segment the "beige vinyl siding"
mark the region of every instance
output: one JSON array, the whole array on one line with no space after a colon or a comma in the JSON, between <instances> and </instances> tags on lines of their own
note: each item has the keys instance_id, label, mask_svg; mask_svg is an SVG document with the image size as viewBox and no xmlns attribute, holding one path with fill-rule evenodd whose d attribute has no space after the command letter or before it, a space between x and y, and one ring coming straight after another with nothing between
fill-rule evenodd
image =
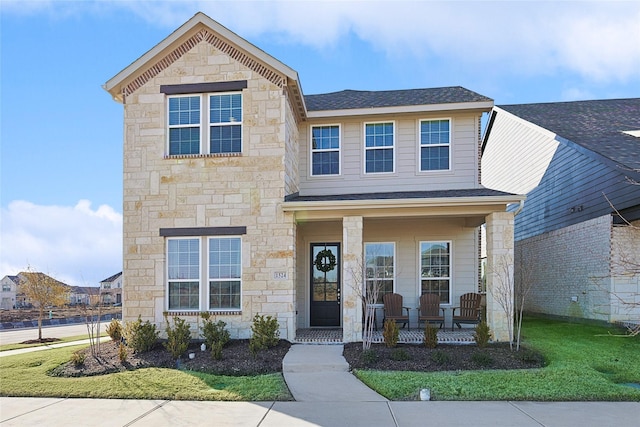
<instances>
[{"instance_id":1,"label":"beige vinyl siding","mask_svg":"<svg viewBox=\"0 0 640 427\"><path fill-rule=\"evenodd\" d=\"M407 191L442 190L478 188L478 114L472 113L446 115L440 114L400 116L368 116L342 120L328 119L324 121L314 120L300 125L300 195L327 195L374 192ZM451 170L421 172L419 162L419 136L418 125L420 119L441 119L448 117L451 121ZM394 154L395 158L395 169L393 173L364 174L364 122L393 121L395 134ZM337 176L311 176L310 137L310 125L341 124L341 174Z\"/></svg>"},{"instance_id":2,"label":"beige vinyl siding","mask_svg":"<svg viewBox=\"0 0 640 427\"><path fill-rule=\"evenodd\" d=\"M519 194L526 194L538 186L552 159L558 147L558 142L555 138L555 134L496 108L498 112L491 131L491 143L486 146L482 159L482 169L483 185L489 188Z\"/></svg>"}]
</instances>

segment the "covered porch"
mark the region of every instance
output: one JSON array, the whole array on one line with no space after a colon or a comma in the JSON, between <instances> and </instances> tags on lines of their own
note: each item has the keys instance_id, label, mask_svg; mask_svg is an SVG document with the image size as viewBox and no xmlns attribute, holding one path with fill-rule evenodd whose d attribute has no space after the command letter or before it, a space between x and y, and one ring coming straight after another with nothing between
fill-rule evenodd
<instances>
[{"instance_id":1,"label":"covered porch","mask_svg":"<svg viewBox=\"0 0 640 427\"><path fill-rule=\"evenodd\" d=\"M363 317L362 294L363 284L368 280L380 280L381 294L388 292L400 294L410 317L410 330L401 330L401 339L407 342L421 342L423 326L417 327L419 299L423 293L437 293L445 313L445 330L440 332L443 341L449 339L453 307L457 307L461 294L480 291L483 286L480 265L480 225L486 224L488 265L513 261L513 214L505 211L508 204L520 202L523 197L481 189L464 195L459 192L433 192L419 194L441 197L411 197L402 193L386 198L376 195L344 196L327 198L309 197L288 198L283 210L295 213L296 230L295 267L296 272L295 329L306 333L295 336L304 341L306 336L322 336L328 330L341 331L340 337L330 339L336 342L361 342ZM496 341L505 341L509 339L507 324L512 318L491 294L493 284L499 279L493 274L486 274L486 317ZM379 326L383 316L382 303L376 311ZM473 326L467 326L459 333L471 336ZM505 278L512 284L512 278Z\"/></svg>"}]
</instances>

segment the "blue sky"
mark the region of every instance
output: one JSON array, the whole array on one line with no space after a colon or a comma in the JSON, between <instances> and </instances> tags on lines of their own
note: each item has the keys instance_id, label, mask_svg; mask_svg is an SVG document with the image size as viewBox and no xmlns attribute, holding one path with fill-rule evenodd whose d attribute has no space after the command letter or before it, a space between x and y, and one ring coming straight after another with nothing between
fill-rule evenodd
<instances>
[{"instance_id":1,"label":"blue sky","mask_svg":"<svg viewBox=\"0 0 640 427\"><path fill-rule=\"evenodd\" d=\"M28 265L73 285L92 285L121 270L122 194L122 108L100 86L160 41L200 10L298 72L305 95L348 89L379 90L455 86L460 85L490 97L501 104L640 97L640 2L456 2L347 1L325 2L235 1L56 1L2 0L0 7L0 157L0 277L24 270Z\"/></svg>"}]
</instances>

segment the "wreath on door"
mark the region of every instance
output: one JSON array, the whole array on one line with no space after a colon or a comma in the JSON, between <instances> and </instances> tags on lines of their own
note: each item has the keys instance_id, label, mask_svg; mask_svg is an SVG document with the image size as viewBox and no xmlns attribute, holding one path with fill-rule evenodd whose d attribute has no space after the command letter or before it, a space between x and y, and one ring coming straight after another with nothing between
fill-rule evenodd
<instances>
[{"instance_id":1,"label":"wreath on door","mask_svg":"<svg viewBox=\"0 0 640 427\"><path fill-rule=\"evenodd\" d=\"M336 267L336 258L334 254L328 249L324 249L318 253L315 259L315 265L318 270L324 273L331 271Z\"/></svg>"}]
</instances>

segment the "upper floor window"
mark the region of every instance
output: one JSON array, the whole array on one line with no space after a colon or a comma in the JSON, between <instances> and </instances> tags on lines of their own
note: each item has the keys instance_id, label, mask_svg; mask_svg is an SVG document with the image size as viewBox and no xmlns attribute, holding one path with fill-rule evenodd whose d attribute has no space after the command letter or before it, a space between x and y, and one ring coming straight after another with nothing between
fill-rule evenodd
<instances>
[{"instance_id":1,"label":"upper floor window","mask_svg":"<svg viewBox=\"0 0 640 427\"><path fill-rule=\"evenodd\" d=\"M11 290L11 286L9 285L3 284L2 287L2 291L5 292L10 292Z\"/></svg>"},{"instance_id":2,"label":"upper floor window","mask_svg":"<svg viewBox=\"0 0 640 427\"><path fill-rule=\"evenodd\" d=\"M169 155L217 154L232 153L242 153L242 93L226 93L224 94L206 94L169 96L168 101L168 133ZM200 126L204 122L209 126ZM208 145L201 142L208 141Z\"/></svg>"},{"instance_id":3,"label":"upper floor window","mask_svg":"<svg viewBox=\"0 0 640 427\"><path fill-rule=\"evenodd\" d=\"M330 125L326 126L311 126L311 160L312 164L311 175L336 175L340 174L340 127L337 125Z\"/></svg>"},{"instance_id":4,"label":"upper floor window","mask_svg":"<svg viewBox=\"0 0 640 427\"><path fill-rule=\"evenodd\" d=\"M450 169L450 119L440 119L438 120L424 120L420 121L420 171L446 170Z\"/></svg>"},{"instance_id":5,"label":"upper floor window","mask_svg":"<svg viewBox=\"0 0 640 427\"><path fill-rule=\"evenodd\" d=\"M376 302L380 304L383 302L383 295L394 291L394 282L395 274L394 272L395 246L394 242L388 243L365 243L365 256L367 292L377 292L378 297Z\"/></svg>"},{"instance_id":6,"label":"upper floor window","mask_svg":"<svg viewBox=\"0 0 640 427\"><path fill-rule=\"evenodd\" d=\"M451 282L451 242L420 242L420 277L421 285L420 294L431 293L439 295L441 302L446 304L450 302Z\"/></svg>"},{"instance_id":7,"label":"upper floor window","mask_svg":"<svg viewBox=\"0 0 640 427\"><path fill-rule=\"evenodd\" d=\"M365 123L365 173L383 173L394 172L394 122L386 122L382 123Z\"/></svg>"}]
</instances>

